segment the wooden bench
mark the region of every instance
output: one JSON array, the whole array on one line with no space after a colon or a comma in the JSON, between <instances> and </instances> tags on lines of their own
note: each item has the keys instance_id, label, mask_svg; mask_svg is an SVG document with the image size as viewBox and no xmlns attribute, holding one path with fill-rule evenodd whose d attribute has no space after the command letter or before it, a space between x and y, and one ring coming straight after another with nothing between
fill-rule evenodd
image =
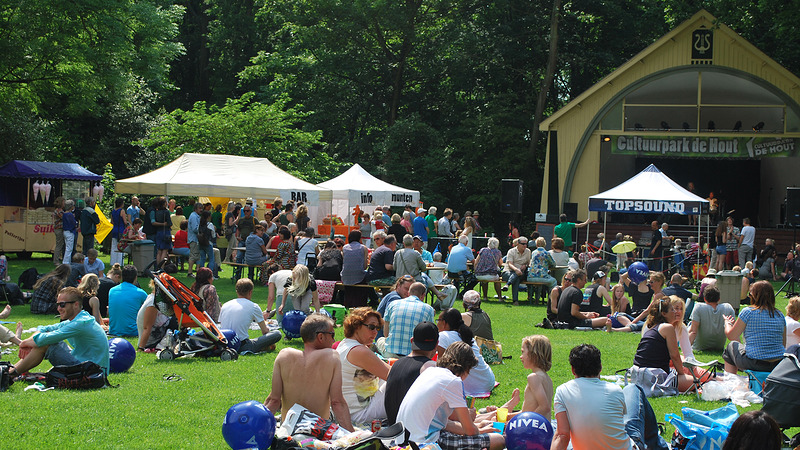
<instances>
[{"instance_id":1,"label":"wooden bench","mask_svg":"<svg viewBox=\"0 0 800 450\"><path fill-rule=\"evenodd\" d=\"M255 285L256 281L254 275L254 269L262 267L260 264L256 265L251 265L243 263L229 262L222 261L224 262L220 263L234 267L233 274L231 279L234 284L241 276L241 272L242 268L248 268L248 276Z\"/></svg>"},{"instance_id":2,"label":"wooden bench","mask_svg":"<svg viewBox=\"0 0 800 450\"><path fill-rule=\"evenodd\" d=\"M540 304L546 304L550 292L546 289L549 283L543 282L524 281L519 284L536 287L537 293L541 294L539 297ZM536 297L532 297L529 288L528 293L528 298L532 305Z\"/></svg>"}]
</instances>

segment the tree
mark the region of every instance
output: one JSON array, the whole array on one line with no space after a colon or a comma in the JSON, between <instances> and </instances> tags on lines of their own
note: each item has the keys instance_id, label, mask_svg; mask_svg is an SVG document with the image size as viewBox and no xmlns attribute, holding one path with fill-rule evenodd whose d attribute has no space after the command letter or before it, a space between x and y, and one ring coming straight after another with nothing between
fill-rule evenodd
<instances>
[{"instance_id":1,"label":"tree","mask_svg":"<svg viewBox=\"0 0 800 450\"><path fill-rule=\"evenodd\" d=\"M84 146L68 128L73 119L102 122L110 109L127 109L135 91L143 88L150 92L157 93L169 88L168 62L183 50L180 44L171 41L177 31L175 23L182 11L181 7L161 4L159 0L136 0L67 2L36 0L22 2L0 0L0 106L0 132L7 136L6 145L24 145L11 150L19 157L37 159L47 156L57 160L80 159L72 152ZM40 132L44 138L28 140L29 135ZM102 171L103 163L94 168Z\"/></svg>"},{"instance_id":2,"label":"tree","mask_svg":"<svg viewBox=\"0 0 800 450\"><path fill-rule=\"evenodd\" d=\"M232 154L241 156L264 157L291 174L313 183L325 181L341 166L324 152L320 132L305 132L297 127L308 114L301 111L301 107L288 107L289 97L283 97L270 105L253 101L254 93L248 93L237 99L230 99L221 107L213 105L209 107L205 102L197 102L192 110L184 111L179 109L163 116L157 125L152 128L148 136L138 142L145 150L146 160L150 161L149 167L139 165L137 172L143 172L164 164L187 152L200 153Z\"/></svg>"}]
</instances>

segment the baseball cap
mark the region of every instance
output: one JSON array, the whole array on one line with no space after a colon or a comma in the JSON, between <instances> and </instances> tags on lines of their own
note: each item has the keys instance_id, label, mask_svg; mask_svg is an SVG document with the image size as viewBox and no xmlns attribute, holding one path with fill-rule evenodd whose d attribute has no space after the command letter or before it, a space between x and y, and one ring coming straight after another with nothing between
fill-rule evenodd
<instances>
[{"instance_id":1,"label":"baseball cap","mask_svg":"<svg viewBox=\"0 0 800 450\"><path fill-rule=\"evenodd\" d=\"M602 271L598 271L596 272L595 272L592 278L593 280L597 280L602 278L606 276L606 274Z\"/></svg>"},{"instance_id":2,"label":"baseball cap","mask_svg":"<svg viewBox=\"0 0 800 450\"><path fill-rule=\"evenodd\" d=\"M427 321L423 321L416 326L413 333L412 350L429 351L434 350L438 344L439 334L438 327L434 323Z\"/></svg>"},{"instance_id":3,"label":"baseball cap","mask_svg":"<svg viewBox=\"0 0 800 450\"><path fill-rule=\"evenodd\" d=\"M415 235L414 234L413 239L421 241L423 241L423 240L420 235Z\"/></svg>"}]
</instances>

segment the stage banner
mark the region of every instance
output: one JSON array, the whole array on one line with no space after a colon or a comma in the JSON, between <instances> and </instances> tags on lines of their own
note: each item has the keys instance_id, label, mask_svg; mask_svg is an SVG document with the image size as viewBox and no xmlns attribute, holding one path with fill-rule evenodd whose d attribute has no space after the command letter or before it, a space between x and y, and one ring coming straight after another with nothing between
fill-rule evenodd
<instances>
[{"instance_id":1,"label":"stage banner","mask_svg":"<svg viewBox=\"0 0 800 450\"><path fill-rule=\"evenodd\" d=\"M797 156L798 139L790 138L763 137L720 137L654 136L611 136L612 154L643 156L693 158L712 158L759 159L769 157L790 157Z\"/></svg>"}]
</instances>

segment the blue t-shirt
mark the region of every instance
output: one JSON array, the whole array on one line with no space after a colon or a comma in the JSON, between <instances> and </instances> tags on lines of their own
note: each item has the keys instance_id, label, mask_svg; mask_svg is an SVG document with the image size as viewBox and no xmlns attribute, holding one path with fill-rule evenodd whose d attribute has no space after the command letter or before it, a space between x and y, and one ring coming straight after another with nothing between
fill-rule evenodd
<instances>
[{"instance_id":1,"label":"blue t-shirt","mask_svg":"<svg viewBox=\"0 0 800 450\"><path fill-rule=\"evenodd\" d=\"M72 354L78 361L92 361L102 367L107 373L109 369L109 350L108 339L104 331L92 315L85 311L80 311L75 318L52 325L38 327L38 333L34 335L33 339L37 346L51 345L66 340L72 348Z\"/></svg>"},{"instance_id":2,"label":"blue t-shirt","mask_svg":"<svg viewBox=\"0 0 800 450\"><path fill-rule=\"evenodd\" d=\"M770 311L750 307L746 307L740 312L739 319L743 321L746 325L743 335L745 340L745 346L746 356L753 359L764 360L779 358L783 356L785 349L783 345L783 335L785 331L785 319L782 313L776 309L770 318Z\"/></svg>"},{"instance_id":3,"label":"blue t-shirt","mask_svg":"<svg viewBox=\"0 0 800 450\"><path fill-rule=\"evenodd\" d=\"M188 221L187 234L187 242L190 243L195 242L195 243L199 242L198 237L198 233L200 222L200 215L195 212L192 212L189 217Z\"/></svg>"},{"instance_id":4,"label":"blue t-shirt","mask_svg":"<svg viewBox=\"0 0 800 450\"><path fill-rule=\"evenodd\" d=\"M428 242L428 233L426 229L428 225L427 221L422 217L417 216L412 222L414 235L418 235L422 238L423 242Z\"/></svg>"},{"instance_id":5,"label":"blue t-shirt","mask_svg":"<svg viewBox=\"0 0 800 450\"><path fill-rule=\"evenodd\" d=\"M467 262L475 260L472 251L472 250L463 244L460 243L453 248L448 257L447 271L453 273L458 273L467 270Z\"/></svg>"},{"instance_id":6,"label":"blue t-shirt","mask_svg":"<svg viewBox=\"0 0 800 450\"><path fill-rule=\"evenodd\" d=\"M127 208L127 214L129 218L130 224L131 222L132 224L135 219L140 218L140 207L137 207L131 206Z\"/></svg>"},{"instance_id":7,"label":"blue t-shirt","mask_svg":"<svg viewBox=\"0 0 800 450\"><path fill-rule=\"evenodd\" d=\"M137 315L139 310L147 297L146 292L138 287L128 282L123 282L119 285L114 287L109 290L109 303L108 307L109 323L109 334L116 336L138 336L137 321Z\"/></svg>"}]
</instances>

